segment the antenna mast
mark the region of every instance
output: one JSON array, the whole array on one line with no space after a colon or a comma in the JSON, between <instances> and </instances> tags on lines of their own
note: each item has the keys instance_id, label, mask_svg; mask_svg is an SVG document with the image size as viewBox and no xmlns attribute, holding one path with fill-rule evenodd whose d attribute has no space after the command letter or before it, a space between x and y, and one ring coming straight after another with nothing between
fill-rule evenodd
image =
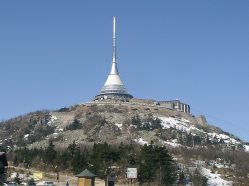
<instances>
[{"instance_id":1,"label":"antenna mast","mask_svg":"<svg viewBox=\"0 0 249 186\"><path fill-rule=\"evenodd\" d=\"M112 62L115 63L117 63L116 52L116 19L114 15L113 20L113 58Z\"/></svg>"}]
</instances>

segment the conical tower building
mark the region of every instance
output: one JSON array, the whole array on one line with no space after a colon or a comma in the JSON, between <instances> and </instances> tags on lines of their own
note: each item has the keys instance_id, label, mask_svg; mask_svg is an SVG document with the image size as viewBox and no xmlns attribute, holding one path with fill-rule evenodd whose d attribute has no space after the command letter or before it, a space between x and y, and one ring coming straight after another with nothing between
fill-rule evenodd
<instances>
[{"instance_id":1,"label":"conical tower building","mask_svg":"<svg viewBox=\"0 0 249 186\"><path fill-rule=\"evenodd\" d=\"M120 77L117 66L116 46L116 20L114 16L113 21L113 46L112 63L111 70L109 75L103 87L100 92L101 93L96 96L95 95L95 100L101 100L112 99L124 101L128 101L129 99L133 98L133 96L129 94L127 90Z\"/></svg>"}]
</instances>

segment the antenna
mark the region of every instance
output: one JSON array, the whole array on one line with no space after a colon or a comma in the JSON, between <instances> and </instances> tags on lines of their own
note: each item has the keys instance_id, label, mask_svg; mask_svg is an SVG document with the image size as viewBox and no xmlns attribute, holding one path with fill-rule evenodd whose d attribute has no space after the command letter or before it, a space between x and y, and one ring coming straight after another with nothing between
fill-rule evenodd
<instances>
[{"instance_id":1,"label":"antenna","mask_svg":"<svg viewBox=\"0 0 249 186\"><path fill-rule=\"evenodd\" d=\"M117 63L116 58L116 19L114 15L113 20L113 61L111 62L116 63Z\"/></svg>"}]
</instances>

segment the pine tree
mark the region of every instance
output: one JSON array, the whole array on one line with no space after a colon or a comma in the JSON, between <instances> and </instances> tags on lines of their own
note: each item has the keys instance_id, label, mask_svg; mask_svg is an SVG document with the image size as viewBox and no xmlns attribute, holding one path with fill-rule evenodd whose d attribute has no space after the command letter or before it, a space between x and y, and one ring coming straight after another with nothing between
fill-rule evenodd
<instances>
[{"instance_id":1,"label":"pine tree","mask_svg":"<svg viewBox=\"0 0 249 186\"><path fill-rule=\"evenodd\" d=\"M67 149L68 149L70 156L73 157L74 156L76 152L77 146L75 142L75 139L72 144L69 145Z\"/></svg>"},{"instance_id":2,"label":"pine tree","mask_svg":"<svg viewBox=\"0 0 249 186\"><path fill-rule=\"evenodd\" d=\"M44 162L48 165L52 165L53 167L56 157L57 153L54 148L55 147L52 140L50 142L49 140L49 145L45 150L43 156Z\"/></svg>"},{"instance_id":3,"label":"pine tree","mask_svg":"<svg viewBox=\"0 0 249 186\"><path fill-rule=\"evenodd\" d=\"M165 147L163 147L155 146L151 144L149 145L145 145L141 150L139 158L140 158L139 171L139 181L144 182L148 182L149 184L152 182L158 182L160 186L161 185L171 185L175 182L176 176L175 166L174 162L172 158Z\"/></svg>"},{"instance_id":4,"label":"pine tree","mask_svg":"<svg viewBox=\"0 0 249 186\"><path fill-rule=\"evenodd\" d=\"M80 173L82 171L86 168L87 168L87 164L86 160L84 156L81 152L79 146L77 146L75 151L75 155L74 153L72 160L72 164L73 172L76 174Z\"/></svg>"}]
</instances>

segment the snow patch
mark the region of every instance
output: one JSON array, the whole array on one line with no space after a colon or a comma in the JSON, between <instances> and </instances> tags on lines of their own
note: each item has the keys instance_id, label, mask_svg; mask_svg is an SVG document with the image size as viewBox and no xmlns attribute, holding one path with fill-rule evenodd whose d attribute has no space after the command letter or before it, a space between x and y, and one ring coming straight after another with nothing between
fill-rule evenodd
<instances>
[{"instance_id":1,"label":"snow patch","mask_svg":"<svg viewBox=\"0 0 249 186\"><path fill-rule=\"evenodd\" d=\"M158 118L162 121L161 124L163 129L175 128L176 129L181 131L190 132L190 130L194 129L196 130L200 130L196 128L189 125L189 120L187 120L183 118L179 119L180 118L166 117L160 117Z\"/></svg>"},{"instance_id":2,"label":"snow patch","mask_svg":"<svg viewBox=\"0 0 249 186\"><path fill-rule=\"evenodd\" d=\"M161 124L163 129L167 129L172 128L176 129L180 131L190 133L194 136L195 136L201 133L208 136L210 140L214 140L215 138L220 142L221 140L228 145L237 145L241 144L240 141L236 140L237 139L232 138L225 134L219 134L214 132L212 133L208 133L202 130L197 128L194 126L189 124L190 121L186 119L182 118L164 117L157 117L162 121ZM248 152L249 150L249 145L247 150Z\"/></svg>"},{"instance_id":3,"label":"snow patch","mask_svg":"<svg viewBox=\"0 0 249 186\"><path fill-rule=\"evenodd\" d=\"M149 142L144 140L145 139L140 138L138 139L136 139L132 140L139 144L142 145L149 144Z\"/></svg>"},{"instance_id":4,"label":"snow patch","mask_svg":"<svg viewBox=\"0 0 249 186\"><path fill-rule=\"evenodd\" d=\"M122 130L123 124L117 124L119 123L115 124L120 130Z\"/></svg>"},{"instance_id":5,"label":"snow patch","mask_svg":"<svg viewBox=\"0 0 249 186\"><path fill-rule=\"evenodd\" d=\"M184 118L181 118L181 121L187 123L191 122L190 121Z\"/></svg>"},{"instance_id":6,"label":"snow patch","mask_svg":"<svg viewBox=\"0 0 249 186\"><path fill-rule=\"evenodd\" d=\"M55 117L57 116L51 115L50 119L47 124L50 125L54 123L54 121L55 121L59 118Z\"/></svg>"},{"instance_id":7,"label":"snow patch","mask_svg":"<svg viewBox=\"0 0 249 186\"><path fill-rule=\"evenodd\" d=\"M221 178L220 175L221 174L213 173L210 171L212 170L202 167L201 170L201 174L207 178L208 180L208 185L211 186L222 186L227 185L225 186L232 185L233 182L232 181L228 181Z\"/></svg>"},{"instance_id":8,"label":"snow patch","mask_svg":"<svg viewBox=\"0 0 249 186\"><path fill-rule=\"evenodd\" d=\"M28 138L30 134L25 134L24 137L24 139Z\"/></svg>"},{"instance_id":9,"label":"snow patch","mask_svg":"<svg viewBox=\"0 0 249 186\"><path fill-rule=\"evenodd\" d=\"M59 132L58 133L65 131L64 130L63 128L58 128L58 126L55 130L55 132Z\"/></svg>"},{"instance_id":10,"label":"snow patch","mask_svg":"<svg viewBox=\"0 0 249 186\"><path fill-rule=\"evenodd\" d=\"M245 152L249 152L249 145L244 145Z\"/></svg>"},{"instance_id":11,"label":"snow patch","mask_svg":"<svg viewBox=\"0 0 249 186\"><path fill-rule=\"evenodd\" d=\"M207 133L209 137L213 138L217 138L219 142L220 141L223 140L224 142L224 143L228 144L232 144L237 145L241 143L239 141L234 139L235 138L232 138L227 135L223 134L211 133Z\"/></svg>"},{"instance_id":12,"label":"snow patch","mask_svg":"<svg viewBox=\"0 0 249 186\"><path fill-rule=\"evenodd\" d=\"M174 139L170 141L162 141L162 143L173 147L178 147L182 145L178 143L177 144L177 139Z\"/></svg>"}]
</instances>

